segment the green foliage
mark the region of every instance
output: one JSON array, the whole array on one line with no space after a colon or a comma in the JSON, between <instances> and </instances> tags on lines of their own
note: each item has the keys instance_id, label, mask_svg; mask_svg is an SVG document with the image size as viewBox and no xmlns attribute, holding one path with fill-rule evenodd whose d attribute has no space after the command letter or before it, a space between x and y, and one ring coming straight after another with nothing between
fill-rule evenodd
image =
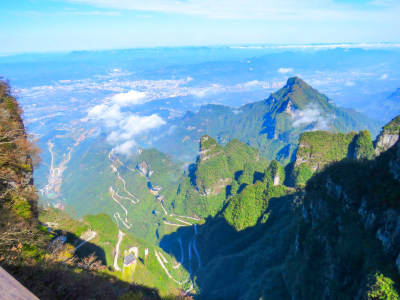
<instances>
[{"instance_id":1,"label":"green foliage","mask_svg":"<svg viewBox=\"0 0 400 300\"><path fill-rule=\"evenodd\" d=\"M285 180L285 172L283 167L278 161L274 160L273 160L265 171L264 173L264 177L263 181L267 183L269 184L267 185L273 185L274 183L274 178L279 177L279 184L282 184Z\"/></svg>"},{"instance_id":2,"label":"green foliage","mask_svg":"<svg viewBox=\"0 0 400 300\"><path fill-rule=\"evenodd\" d=\"M373 278L373 282L369 288L367 295L368 299L375 300L395 300L400 299L400 298L399 294L394 285L394 281L390 278L386 277L382 274L376 273Z\"/></svg>"},{"instance_id":3,"label":"green foliage","mask_svg":"<svg viewBox=\"0 0 400 300\"><path fill-rule=\"evenodd\" d=\"M326 164L341 160L344 158L348 157L349 147L357 133L355 132L351 132L347 134L326 132L327 131L313 131L303 133L300 137L298 151L297 149L296 161L303 161L314 170L320 169Z\"/></svg>"},{"instance_id":4,"label":"green foliage","mask_svg":"<svg viewBox=\"0 0 400 300\"><path fill-rule=\"evenodd\" d=\"M244 185L248 185L253 184L254 180L254 172L256 171L255 168L254 164L246 164L241 174L238 179L238 183L241 187L244 183Z\"/></svg>"},{"instance_id":5,"label":"green foliage","mask_svg":"<svg viewBox=\"0 0 400 300\"><path fill-rule=\"evenodd\" d=\"M29 202L25 199L19 196L14 196L12 202L12 208L16 215L19 216L23 217L25 219L29 220L32 216L32 208Z\"/></svg>"},{"instance_id":6,"label":"green foliage","mask_svg":"<svg viewBox=\"0 0 400 300\"><path fill-rule=\"evenodd\" d=\"M293 168L293 172L291 176L292 176L294 185L305 184L312 176L314 172L311 169L307 164L303 163Z\"/></svg>"},{"instance_id":7,"label":"green foliage","mask_svg":"<svg viewBox=\"0 0 400 300\"><path fill-rule=\"evenodd\" d=\"M387 133L388 134L398 134L400 130L400 115L398 116L397 116L390 122L383 127L383 132Z\"/></svg>"},{"instance_id":8,"label":"green foliage","mask_svg":"<svg viewBox=\"0 0 400 300\"><path fill-rule=\"evenodd\" d=\"M238 191L240 186L238 182L236 180L232 180L230 194L233 195L237 194Z\"/></svg>"},{"instance_id":9,"label":"green foliage","mask_svg":"<svg viewBox=\"0 0 400 300\"><path fill-rule=\"evenodd\" d=\"M239 231L252 226L256 225L258 219L266 209L268 205L268 199L266 193L266 188L264 184L259 182L253 185L246 186L242 192L231 199L228 206L225 210L223 214L227 222L237 230Z\"/></svg>"},{"instance_id":10,"label":"green foliage","mask_svg":"<svg viewBox=\"0 0 400 300\"><path fill-rule=\"evenodd\" d=\"M355 138L355 147L354 151L355 155L355 158L360 159L372 159L375 155L373 144L370 133L370 132L366 130L364 131L360 131L360 132Z\"/></svg>"},{"instance_id":11,"label":"green foliage","mask_svg":"<svg viewBox=\"0 0 400 300\"><path fill-rule=\"evenodd\" d=\"M203 217L216 214L227 200L230 195L234 195L246 185L250 185L262 177L262 174L267 165L267 161L260 157L257 150L235 139L228 143L225 147L221 147L216 141L208 136L202 136L200 146L201 154L196 164L193 169L194 173L185 174L180 181L178 190L173 203L175 211L182 214L194 214Z\"/></svg>"}]
</instances>

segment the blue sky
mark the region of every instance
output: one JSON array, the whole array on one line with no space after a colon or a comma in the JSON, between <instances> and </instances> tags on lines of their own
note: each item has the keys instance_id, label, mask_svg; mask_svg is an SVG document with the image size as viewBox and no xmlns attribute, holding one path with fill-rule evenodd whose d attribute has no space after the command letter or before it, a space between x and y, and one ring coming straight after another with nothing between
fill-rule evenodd
<instances>
[{"instance_id":1,"label":"blue sky","mask_svg":"<svg viewBox=\"0 0 400 300\"><path fill-rule=\"evenodd\" d=\"M13 53L35 51L66 51L78 49L100 49L161 46L201 45L274 44L346 43L399 42L400 32L400 0L233 0L5 0L1 0L0 5L0 53Z\"/></svg>"}]
</instances>

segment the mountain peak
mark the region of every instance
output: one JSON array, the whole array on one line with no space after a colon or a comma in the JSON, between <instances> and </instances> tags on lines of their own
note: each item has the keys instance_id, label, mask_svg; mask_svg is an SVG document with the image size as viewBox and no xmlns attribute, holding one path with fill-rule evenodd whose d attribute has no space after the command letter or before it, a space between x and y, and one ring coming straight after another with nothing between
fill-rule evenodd
<instances>
[{"instance_id":1,"label":"mountain peak","mask_svg":"<svg viewBox=\"0 0 400 300\"><path fill-rule=\"evenodd\" d=\"M313 103L317 104L321 109L326 108L329 102L329 98L322 94L317 90L313 88L301 79L298 77L291 77L287 79L287 84L275 93L271 94L269 100L273 102L279 112L285 111L288 103L296 108L303 109L307 107Z\"/></svg>"},{"instance_id":2,"label":"mountain peak","mask_svg":"<svg viewBox=\"0 0 400 300\"><path fill-rule=\"evenodd\" d=\"M296 84L303 85L303 84L308 86L303 80L296 76L288 78L286 85L291 87L292 86Z\"/></svg>"}]
</instances>

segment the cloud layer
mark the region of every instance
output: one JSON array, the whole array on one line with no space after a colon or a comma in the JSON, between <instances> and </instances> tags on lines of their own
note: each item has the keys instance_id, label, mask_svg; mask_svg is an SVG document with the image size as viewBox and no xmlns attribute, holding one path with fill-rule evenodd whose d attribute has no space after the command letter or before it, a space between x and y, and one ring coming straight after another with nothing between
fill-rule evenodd
<instances>
[{"instance_id":1,"label":"cloud layer","mask_svg":"<svg viewBox=\"0 0 400 300\"><path fill-rule=\"evenodd\" d=\"M293 20L300 20L319 21L334 20L339 21L354 20L367 21L378 17L396 20L399 7L399 3L393 0L378 0L368 1L362 4L346 3L344 1L324 0L250 0L246 1L232 0L195 0L187 1L165 0L68 0L71 2L92 5L98 7L122 10L128 10L154 12L173 13L203 16L218 19L262 19L286 21Z\"/></svg>"},{"instance_id":2,"label":"cloud layer","mask_svg":"<svg viewBox=\"0 0 400 300\"><path fill-rule=\"evenodd\" d=\"M311 125L313 125L313 130L328 130L330 127L330 121L331 121L329 117L324 116L322 112L317 105L310 105L309 107L303 110L295 110L293 116L293 126L296 127Z\"/></svg>"},{"instance_id":3,"label":"cloud layer","mask_svg":"<svg viewBox=\"0 0 400 300\"><path fill-rule=\"evenodd\" d=\"M141 105L147 101L146 93L134 91L128 91L130 92L117 94L110 98L109 102L103 103L92 108L88 112L88 117L104 124L108 133L107 140L111 145L115 146L116 152L123 154L129 155L137 146L135 138L149 130L157 128L167 123L157 114L153 114L149 116L141 116L127 112L122 112L120 108L127 107L131 107L135 105Z\"/></svg>"},{"instance_id":4,"label":"cloud layer","mask_svg":"<svg viewBox=\"0 0 400 300\"><path fill-rule=\"evenodd\" d=\"M278 71L279 73L284 74L290 73L294 71L293 70L292 68L279 68Z\"/></svg>"}]
</instances>

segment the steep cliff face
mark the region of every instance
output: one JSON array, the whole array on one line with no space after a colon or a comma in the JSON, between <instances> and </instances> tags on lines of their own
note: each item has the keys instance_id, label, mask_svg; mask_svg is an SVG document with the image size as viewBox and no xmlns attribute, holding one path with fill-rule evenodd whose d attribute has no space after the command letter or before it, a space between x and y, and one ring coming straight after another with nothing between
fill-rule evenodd
<instances>
[{"instance_id":1,"label":"steep cliff face","mask_svg":"<svg viewBox=\"0 0 400 300\"><path fill-rule=\"evenodd\" d=\"M358 161L354 160L344 160L328 167L322 172L316 174L307 184L301 207L299 211L298 228L295 244L289 257L287 266L289 270L288 276L294 297L300 299L307 299L307 295L314 295L310 298L327 299L364 299L371 287L371 281L377 273L399 282L400 266L400 246L398 242L400 237L400 188L398 178L399 147L397 143L394 147L373 160ZM291 273L293 265L297 269L297 273ZM313 284L307 286L304 282L309 282L314 279Z\"/></svg>"},{"instance_id":2,"label":"steep cliff face","mask_svg":"<svg viewBox=\"0 0 400 300\"><path fill-rule=\"evenodd\" d=\"M349 146L357 134L353 132L346 134L339 134L322 131L313 131L309 132L305 132L300 136L298 149L296 154L295 167L305 163L312 171L317 171L322 169L326 165L335 161L338 161L347 157L350 151Z\"/></svg>"},{"instance_id":3,"label":"steep cliff face","mask_svg":"<svg viewBox=\"0 0 400 300\"><path fill-rule=\"evenodd\" d=\"M35 157L38 151L27 139L25 130L21 118L22 111L17 102L12 96L9 86L4 82L0 82L0 211L1 215L0 220L2 233L1 231L0 235L3 241L0 245L0 249L6 251L14 246L15 241L10 240L5 237L12 229L17 236L24 236L23 231L28 229L36 223L37 208L36 207L37 197L33 183L33 174L32 157ZM7 228L9 220L13 218L20 220L20 226Z\"/></svg>"},{"instance_id":4,"label":"steep cliff face","mask_svg":"<svg viewBox=\"0 0 400 300\"><path fill-rule=\"evenodd\" d=\"M375 143L375 151L377 155L388 149L394 145L399 139L400 129L400 116L395 117L391 122L384 126L382 130L378 136Z\"/></svg>"},{"instance_id":5,"label":"steep cliff face","mask_svg":"<svg viewBox=\"0 0 400 300\"><path fill-rule=\"evenodd\" d=\"M305 132L301 134L294 164L291 176L293 181L292 184L304 184L315 172L323 170L326 166L332 163L337 162L346 158L355 159L373 159L375 155L373 144L369 131L363 130L358 133L352 132L346 134L338 133L334 133L323 131L315 131Z\"/></svg>"},{"instance_id":6,"label":"steep cliff face","mask_svg":"<svg viewBox=\"0 0 400 300\"><path fill-rule=\"evenodd\" d=\"M196 172L196 186L200 194L207 196L220 194L230 182L229 167L222 146L217 143L214 139L206 135L200 138L200 150Z\"/></svg>"}]
</instances>

